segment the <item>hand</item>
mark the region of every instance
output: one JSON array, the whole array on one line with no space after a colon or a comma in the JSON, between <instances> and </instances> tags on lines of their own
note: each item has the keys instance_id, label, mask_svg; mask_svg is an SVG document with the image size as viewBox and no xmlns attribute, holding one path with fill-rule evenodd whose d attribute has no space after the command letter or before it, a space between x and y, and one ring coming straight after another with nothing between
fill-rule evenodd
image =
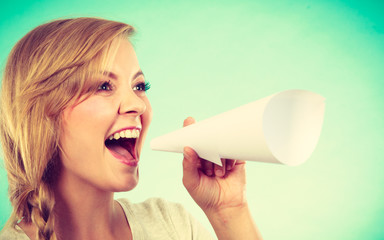
<instances>
[{"instance_id":1,"label":"hand","mask_svg":"<svg viewBox=\"0 0 384 240\"><path fill-rule=\"evenodd\" d=\"M223 168L217 165L203 159L199 158L195 151L188 147L184 147L183 174L183 183L186 188L196 203L200 206L207 216L213 227L219 240L232 240L236 239L249 240L261 240L262 237L255 224L249 210L245 195L245 187L246 183L245 172L245 161L222 159ZM195 122L193 118L187 118L184 122L185 127Z\"/></svg>"},{"instance_id":2,"label":"hand","mask_svg":"<svg viewBox=\"0 0 384 240\"><path fill-rule=\"evenodd\" d=\"M197 204L201 207L204 212L219 212L227 209L240 208L246 206L245 189L246 180L245 175L245 161L222 159L223 166L221 167L213 163L200 158L193 149L189 147L184 147L183 174L183 184ZM194 123L196 121L190 117L184 121L184 127Z\"/></svg>"}]
</instances>

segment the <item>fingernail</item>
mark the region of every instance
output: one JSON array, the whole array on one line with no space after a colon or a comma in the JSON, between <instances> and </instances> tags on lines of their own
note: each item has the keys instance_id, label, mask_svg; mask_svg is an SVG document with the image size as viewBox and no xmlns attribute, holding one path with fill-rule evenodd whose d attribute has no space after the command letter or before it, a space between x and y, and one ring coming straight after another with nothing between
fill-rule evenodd
<instances>
[{"instance_id":1,"label":"fingernail","mask_svg":"<svg viewBox=\"0 0 384 240\"><path fill-rule=\"evenodd\" d=\"M215 172L216 175L218 176L222 176L223 172L221 169L217 169Z\"/></svg>"},{"instance_id":2,"label":"fingernail","mask_svg":"<svg viewBox=\"0 0 384 240\"><path fill-rule=\"evenodd\" d=\"M232 166L231 165L227 165L226 168L226 170L231 170Z\"/></svg>"}]
</instances>

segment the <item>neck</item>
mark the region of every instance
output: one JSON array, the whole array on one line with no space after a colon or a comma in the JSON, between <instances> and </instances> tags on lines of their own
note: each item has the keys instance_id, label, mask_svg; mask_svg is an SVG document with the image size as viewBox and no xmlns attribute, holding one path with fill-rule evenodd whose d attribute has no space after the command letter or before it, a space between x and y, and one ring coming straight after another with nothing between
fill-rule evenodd
<instances>
[{"instance_id":1,"label":"neck","mask_svg":"<svg viewBox=\"0 0 384 240\"><path fill-rule=\"evenodd\" d=\"M126 229L127 223L123 212L120 206L113 198L113 192L103 191L76 177L62 171L55 187L55 208L54 212L56 216L55 221L55 231L59 239L118 239L122 229Z\"/></svg>"}]
</instances>

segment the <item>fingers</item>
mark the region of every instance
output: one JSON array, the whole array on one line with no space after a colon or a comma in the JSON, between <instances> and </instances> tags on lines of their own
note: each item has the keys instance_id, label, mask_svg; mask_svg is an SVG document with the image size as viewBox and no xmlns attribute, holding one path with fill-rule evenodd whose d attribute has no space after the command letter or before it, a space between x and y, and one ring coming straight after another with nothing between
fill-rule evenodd
<instances>
[{"instance_id":1,"label":"fingers","mask_svg":"<svg viewBox=\"0 0 384 240\"><path fill-rule=\"evenodd\" d=\"M228 159L227 158L226 167L226 171L230 171L235 165L236 164L236 160Z\"/></svg>"},{"instance_id":2,"label":"fingers","mask_svg":"<svg viewBox=\"0 0 384 240\"><path fill-rule=\"evenodd\" d=\"M201 164L203 172L208 176L213 176L214 174L214 164L212 162L202 159L201 160Z\"/></svg>"},{"instance_id":3,"label":"fingers","mask_svg":"<svg viewBox=\"0 0 384 240\"><path fill-rule=\"evenodd\" d=\"M187 126L195 123L195 119L191 117L189 117L185 119L183 123L183 127L186 127Z\"/></svg>"},{"instance_id":4,"label":"fingers","mask_svg":"<svg viewBox=\"0 0 384 240\"><path fill-rule=\"evenodd\" d=\"M229 172L233 169L234 169L236 164L242 162L230 159L221 159L222 163L222 166L217 165L209 161L199 158L195 151L188 147L185 148L184 149L184 160L183 162L184 170L191 168L194 168L193 175L194 173L194 177L196 177L198 173L196 166L203 171L204 174L211 177L217 176L218 177L223 177ZM183 123L183 127L185 127L195 123L195 119L191 117L189 117L185 119ZM199 167L196 163L197 159L200 159L200 162ZM191 165L192 161L194 163Z\"/></svg>"},{"instance_id":5,"label":"fingers","mask_svg":"<svg viewBox=\"0 0 384 240\"><path fill-rule=\"evenodd\" d=\"M196 187L196 184L198 184L199 177L199 173L198 169L202 166L200 166L200 161L197 154L196 154L194 150L188 147L184 147L183 171L183 182L184 186L188 189L192 189Z\"/></svg>"},{"instance_id":6,"label":"fingers","mask_svg":"<svg viewBox=\"0 0 384 240\"><path fill-rule=\"evenodd\" d=\"M198 186L200 176L199 174L199 170L201 167L199 158L195 151L189 147L184 147L183 152L184 156L183 163L183 183L187 190L190 191L194 189ZM195 123L195 120L191 117L189 117L185 119L183 123L183 127L185 127L194 123Z\"/></svg>"},{"instance_id":7,"label":"fingers","mask_svg":"<svg viewBox=\"0 0 384 240\"><path fill-rule=\"evenodd\" d=\"M223 177L225 175L226 171L226 161L225 159L221 159L222 165L223 166L220 166L216 164L214 164L214 171L215 175L219 177Z\"/></svg>"},{"instance_id":8,"label":"fingers","mask_svg":"<svg viewBox=\"0 0 384 240\"><path fill-rule=\"evenodd\" d=\"M245 162L243 161L228 159L221 159L222 166L220 166L204 159L200 158L197 154L193 149L189 147L184 147L184 159L183 163L184 173L184 178L191 179L195 178L196 180L199 176L199 170L209 177L224 177L230 173L236 170L236 166L245 164Z\"/></svg>"},{"instance_id":9,"label":"fingers","mask_svg":"<svg viewBox=\"0 0 384 240\"><path fill-rule=\"evenodd\" d=\"M202 159L201 160L201 169L204 174L211 177L215 177L215 176L219 177L223 177L229 174L234 168L238 161L229 159L221 159L222 163L222 166L220 166L209 161Z\"/></svg>"}]
</instances>

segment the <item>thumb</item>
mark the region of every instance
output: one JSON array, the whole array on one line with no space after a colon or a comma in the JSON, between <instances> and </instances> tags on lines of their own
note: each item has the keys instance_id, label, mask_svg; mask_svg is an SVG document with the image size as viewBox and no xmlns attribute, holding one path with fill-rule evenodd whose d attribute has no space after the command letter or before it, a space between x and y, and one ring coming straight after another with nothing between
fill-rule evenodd
<instances>
[{"instance_id":1,"label":"thumb","mask_svg":"<svg viewBox=\"0 0 384 240\"><path fill-rule=\"evenodd\" d=\"M195 123L195 119L193 117L189 117L185 119L183 123L183 127L186 127L187 126Z\"/></svg>"},{"instance_id":2,"label":"thumb","mask_svg":"<svg viewBox=\"0 0 384 240\"><path fill-rule=\"evenodd\" d=\"M184 149L183 170L183 183L187 190L190 191L196 188L199 184L200 177L199 170L199 165L200 161L198 156L195 152L194 150L189 147L185 147Z\"/></svg>"}]
</instances>

